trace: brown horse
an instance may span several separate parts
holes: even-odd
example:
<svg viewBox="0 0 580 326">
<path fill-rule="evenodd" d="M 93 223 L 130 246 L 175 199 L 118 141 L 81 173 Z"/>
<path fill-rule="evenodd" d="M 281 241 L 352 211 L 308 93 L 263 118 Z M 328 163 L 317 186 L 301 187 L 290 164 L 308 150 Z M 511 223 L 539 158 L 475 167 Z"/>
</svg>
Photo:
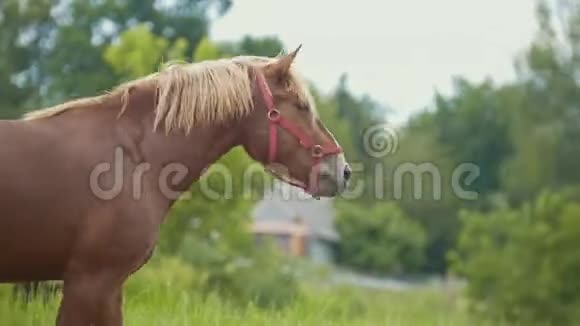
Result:
<svg viewBox="0 0 580 326">
<path fill-rule="evenodd" d="M 344 189 L 350 172 L 338 144 L 319 119 L 308 91 L 290 67 L 299 49 L 290 54 L 276 58 L 242 57 L 192 64 L 173 65 L 153 75 L 127 83 L 104 95 L 70 102 L 33 113 L 18 121 L 0 121 L 0 191 L 0 282 L 21 282 L 45 280 L 64 280 L 63 297 L 59 310 L 57 325 L 122 325 L 122 286 L 129 275 L 140 268 L 152 253 L 161 223 L 179 194 L 185 191 L 199 178 L 202 171 L 235 146 L 243 146 L 249 155 L 266 166 L 275 176 L 303 188 L 314 196 L 335 196 Z"/>
</svg>

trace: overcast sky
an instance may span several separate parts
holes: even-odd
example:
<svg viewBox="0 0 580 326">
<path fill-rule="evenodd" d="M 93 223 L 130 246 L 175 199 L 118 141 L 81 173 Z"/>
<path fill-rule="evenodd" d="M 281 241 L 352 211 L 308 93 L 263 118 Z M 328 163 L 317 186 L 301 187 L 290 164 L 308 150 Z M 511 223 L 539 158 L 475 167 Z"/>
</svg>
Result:
<svg viewBox="0 0 580 326">
<path fill-rule="evenodd" d="M 323 90 L 328 91 L 336 86 L 339 76 L 344 72 L 348 73 L 351 88 L 358 94 L 366 93 L 397 111 L 399 118 L 424 107 L 431 102 L 434 89 L 449 93 L 453 76 L 460 75 L 477 82 L 489 76 L 500 82 L 514 78 L 513 60 L 530 42 L 536 29 L 534 6 L 534 0 L 362 0 L 354 1 L 324 0 L 236 0 L 227 15 L 214 23 L 211 34 L 212 38 L 218 40 L 236 40 L 247 34 L 257 36 L 276 35 L 290 48 L 302 43 L 303 48 L 296 64 L 301 73 Z"/>
</svg>

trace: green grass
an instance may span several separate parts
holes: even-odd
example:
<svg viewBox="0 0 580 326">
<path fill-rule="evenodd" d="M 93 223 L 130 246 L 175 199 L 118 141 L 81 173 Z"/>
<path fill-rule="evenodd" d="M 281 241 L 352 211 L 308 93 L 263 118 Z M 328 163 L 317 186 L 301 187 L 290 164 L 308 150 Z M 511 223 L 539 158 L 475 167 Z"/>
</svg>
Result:
<svg viewBox="0 0 580 326">
<path fill-rule="evenodd" d="M 462 325 L 477 325 L 476 320 L 471 320 L 468 314 L 449 302 L 445 297 L 435 291 L 393 292 L 356 290 L 358 289 L 310 289 L 298 300 L 289 306 L 279 310 L 261 309 L 251 304 L 241 307 L 213 295 L 203 297 L 195 293 L 177 289 L 162 291 L 145 289 L 139 294 L 128 295 L 125 299 L 125 320 L 128 325 L 271 325 L 421 325 L 439 325 L 443 326 Z M 4 285 L 0 290 L 0 325 L 29 326 L 53 325 L 56 313 L 58 297 L 45 304 L 37 300 L 26 306 L 19 302 L 13 302 L 8 294 L 8 290 Z"/>
<path fill-rule="evenodd" d="M 452 299 L 440 290 L 429 289 L 400 292 L 358 289 L 347 287 L 332 287 L 317 285 L 303 286 L 302 295 L 289 305 L 279 309 L 262 309 L 251 303 L 240 305 L 239 301 L 227 300 L 217 295 L 203 295 L 192 286 L 195 280 L 190 270 L 177 263 L 165 261 L 162 268 L 149 265 L 133 277 L 126 286 L 124 312 L 125 324 L 142 326 L 155 325 L 238 325 L 242 326 L 297 325 L 373 325 L 450 326 L 459 325 L 473 326 L 485 324 L 474 319 L 462 307 L 461 300 Z M 39 299 L 27 305 L 12 299 L 10 285 L 0 285 L 0 326 L 37 326 L 54 325 L 59 298 L 52 298 L 46 304 Z"/>
</svg>

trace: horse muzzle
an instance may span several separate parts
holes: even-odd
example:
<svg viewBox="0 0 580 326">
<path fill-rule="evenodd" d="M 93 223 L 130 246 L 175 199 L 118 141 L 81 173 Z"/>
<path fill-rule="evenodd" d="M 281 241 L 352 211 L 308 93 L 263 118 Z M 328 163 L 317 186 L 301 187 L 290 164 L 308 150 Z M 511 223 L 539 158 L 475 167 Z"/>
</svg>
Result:
<svg viewBox="0 0 580 326">
<path fill-rule="evenodd" d="M 335 197 L 345 191 L 352 174 L 352 172 L 343 154 L 341 153 L 336 155 L 328 156 L 321 160 L 317 169 L 313 169 L 307 191 L 314 197 Z"/>
</svg>

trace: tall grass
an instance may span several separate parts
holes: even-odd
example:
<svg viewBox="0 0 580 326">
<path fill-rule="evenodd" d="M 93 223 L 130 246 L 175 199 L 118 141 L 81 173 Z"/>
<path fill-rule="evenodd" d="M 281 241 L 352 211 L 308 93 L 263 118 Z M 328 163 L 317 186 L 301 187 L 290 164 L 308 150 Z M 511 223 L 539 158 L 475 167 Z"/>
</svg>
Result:
<svg viewBox="0 0 580 326">
<path fill-rule="evenodd" d="M 367 291 L 349 288 L 308 290 L 301 298 L 283 309 L 273 310 L 259 308 L 251 303 L 241 307 L 229 301 L 212 294 L 204 296 L 181 289 L 173 289 L 149 291 L 145 288 L 141 294 L 125 296 L 125 320 L 128 325 L 258 325 L 424 325 L 450 326 L 457 325 L 480 325 L 466 313 L 449 302 L 441 294 L 431 291 L 418 291 L 401 293 L 380 291 Z M 40 300 L 34 301 L 27 305 L 11 300 L 5 285 L 0 290 L 0 325 L 15 326 L 41 326 L 54 324 L 59 298 L 54 298 L 45 303 Z"/>
<path fill-rule="evenodd" d="M 126 324 L 143 326 L 154 325 L 237 325 L 243 326 L 270 325 L 359 325 L 464 326 L 485 325 L 474 319 L 462 308 L 443 293 L 430 289 L 399 292 L 357 289 L 346 287 L 304 285 L 302 294 L 288 305 L 278 309 L 263 309 L 251 302 L 244 304 L 210 293 L 203 294 L 194 287 L 186 286 L 191 280 L 185 270 L 175 273 L 178 268 L 170 266 L 165 266 L 166 275 L 153 267 L 148 267 L 134 276 L 126 286 L 124 311 Z M 0 285 L 0 325 L 13 326 L 37 326 L 54 325 L 59 297 L 54 297 L 45 302 L 39 299 L 26 304 L 12 299 L 10 285 Z"/>
</svg>

